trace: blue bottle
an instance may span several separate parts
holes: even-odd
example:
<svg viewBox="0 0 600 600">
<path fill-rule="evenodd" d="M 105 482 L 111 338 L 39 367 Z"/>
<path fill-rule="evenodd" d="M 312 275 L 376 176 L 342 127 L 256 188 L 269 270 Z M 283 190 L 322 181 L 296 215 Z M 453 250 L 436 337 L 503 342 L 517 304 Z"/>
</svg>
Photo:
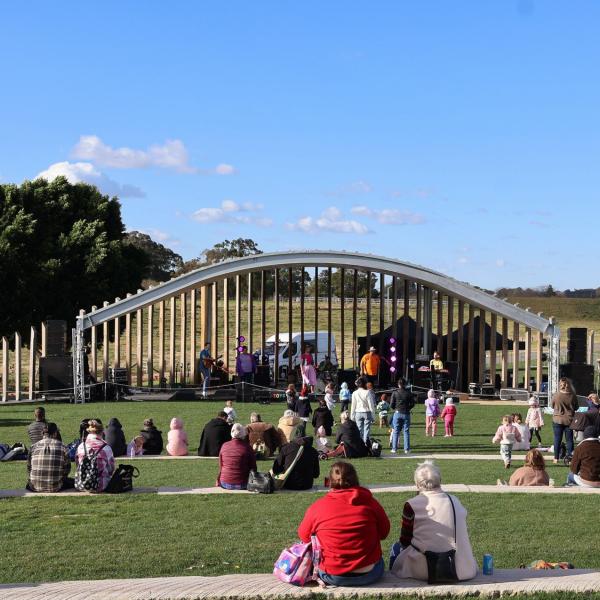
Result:
<svg viewBox="0 0 600 600">
<path fill-rule="evenodd" d="M 483 564 L 482 569 L 483 575 L 493 575 L 493 556 L 490 554 L 484 554 L 483 559 Z"/>
</svg>

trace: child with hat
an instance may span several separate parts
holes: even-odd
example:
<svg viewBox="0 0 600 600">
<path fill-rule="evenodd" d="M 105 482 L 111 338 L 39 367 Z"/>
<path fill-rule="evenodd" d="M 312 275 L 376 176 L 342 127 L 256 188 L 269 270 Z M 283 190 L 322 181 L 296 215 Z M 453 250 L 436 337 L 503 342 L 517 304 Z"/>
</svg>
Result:
<svg viewBox="0 0 600 600">
<path fill-rule="evenodd" d="M 448 397 L 445 402 L 445 406 L 440 416 L 444 420 L 445 430 L 445 437 L 452 437 L 454 434 L 454 421 L 457 414 L 457 410 L 454 405 L 452 397 Z"/>
<path fill-rule="evenodd" d="M 529 429 L 529 440 L 532 441 L 534 434 L 538 441 L 538 446 L 542 444 L 540 433 L 540 431 L 544 424 L 543 415 L 542 411 L 539 406 L 538 400 L 533 396 L 528 400 L 529 408 L 525 419 L 525 423 Z"/>
</svg>

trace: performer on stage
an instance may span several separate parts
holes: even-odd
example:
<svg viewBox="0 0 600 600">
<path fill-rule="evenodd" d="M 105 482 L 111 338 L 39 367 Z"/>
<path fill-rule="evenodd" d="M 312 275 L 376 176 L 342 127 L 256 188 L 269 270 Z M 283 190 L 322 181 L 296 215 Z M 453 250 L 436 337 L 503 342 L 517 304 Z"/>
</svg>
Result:
<svg viewBox="0 0 600 600">
<path fill-rule="evenodd" d="M 440 355 L 438 352 L 434 352 L 433 359 L 431 359 L 430 363 L 430 367 L 431 369 L 436 371 L 440 371 L 444 369 L 444 364 L 440 357 Z"/>
<path fill-rule="evenodd" d="M 377 383 L 381 359 L 377 352 L 377 349 L 373 346 L 371 346 L 368 353 L 363 356 L 360 362 L 360 373 L 367 378 L 367 381 L 373 384 Z"/>
<path fill-rule="evenodd" d="M 203 380 L 202 384 L 203 390 L 202 394 L 204 398 L 206 398 L 208 386 L 209 386 L 211 372 L 214 361 L 211 356 L 210 351 L 210 342 L 206 341 L 204 347 L 200 352 L 199 359 L 199 372 L 202 374 Z"/>
<path fill-rule="evenodd" d="M 236 372 L 241 382 L 249 383 L 253 383 L 253 378 L 257 368 L 254 355 L 249 354 L 247 346 L 243 346 L 242 352 L 238 356 L 236 360 Z"/>
<path fill-rule="evenodd" d="M 303 383 L 305 385 L 310 386 L 311 393 L 314 393 L 317 382 L 316 372 L 314 364 L 314 359 L 312 353 L 313 349 L 311 345 L 307 344 L 304 349 L 304 352 L 301 356 L 301 371 Z"/>
</svg>

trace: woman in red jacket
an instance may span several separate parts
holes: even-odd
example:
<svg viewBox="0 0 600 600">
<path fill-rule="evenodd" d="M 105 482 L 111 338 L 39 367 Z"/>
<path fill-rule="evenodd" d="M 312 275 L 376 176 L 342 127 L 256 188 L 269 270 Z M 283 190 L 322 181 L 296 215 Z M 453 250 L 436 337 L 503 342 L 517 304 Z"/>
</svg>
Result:
<svg viewBox="0 0 600 600">
<path fill-rule="evenodd" d="M 236 422 L 231 429 L 231 434 L 232 440 L 223 444 L 219 454 L 219 470 L 216 485 L 225 489 L 234 490 L 246 489 L 250 470 L 256 470 L 256 457 L 248 441 L 247 428 Z"/>
<path fill-rule="evenodd" d="M 390 530 L 390 522 L 383 508 L 373 497 L 369 490 L 360 486 L 355 468 L 348 462 L 337 462 L 332 465 L 330 472 L 330 491 L 308 508 L 298 530 L 299 537 L 304 542 L 310 541 L 311 535 L 316 535 L 321 545 L 321 560 L 318 570 L 319 577 L 327 584 L 341 586 L 357 586 L 368 585 L 380 579 L 384 571 L 384 566 L 380 541 L 386 538 Z"/>
</svg>

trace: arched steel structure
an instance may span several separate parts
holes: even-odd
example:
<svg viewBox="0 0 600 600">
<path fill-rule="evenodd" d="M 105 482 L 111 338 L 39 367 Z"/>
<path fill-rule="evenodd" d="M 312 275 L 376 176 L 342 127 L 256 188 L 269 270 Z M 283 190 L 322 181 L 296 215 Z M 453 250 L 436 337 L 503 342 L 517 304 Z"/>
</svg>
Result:
<svg viewBox="0 0 600 600">
<path fill-rule="evenodd" d="M 496 336 L 496 325 L 501 321 L 503 339 L 508 339 L 508 320 L 513 322 L 513 341 L 519 341 L 520 326 L 525 328 L 527 351 L 525 363 L 526 372 L 530 369 L 531 343 L 531 330 L 537 332 L 538 350 L 538 386 L 541 381 L 541 345 L 544 337 L 550 341 L 548 371 L 550 388 L 555 389 L 558 373 L 559 332 L 553 321 L 433 270 L 398 260 L 361 253 L 333 251 L 293 251 L 280 253 L 267 253 L 234 259 L 204 267 L 128 297 L 78 315 L 75 333 L 74 366 L 77 388 L 83 389 L 83 372 L 81 362 L 85 331 L 91 329 L 95 340 L 96 327 L 103 326 L 106 341 L 108 323 L 114 321 L 117 328 L 121 318 L 130 319 L 131 315 L 138 315 L 138 358 L 140 357 L 142 309 L 159 304 L 159 320 L 164 318 L 166 300 L 170 300 L 170 318 L 171 354 L 173 358 L 176 299 L 180 304 L 181 324 L 181 355 L 185 357 L 187 305 L 186 294 L 190 294 L 191 324 L 189 330 L 191 341 L 190 355 L 195 355 L 196 331 L 194 323 L 197 305 L 196 291 L 200 289 L 202 336 L 210 327 L 217 336 L 217 284 L 222 283 L 225 298 L 228 298 L 228 282 L 234 280 L 236 299 L 236 334 L 239 335 L 240 285 L 243 276 L 248 276 L 248 300 L 249 322 L 253 320 L 252 282 L 254 273 L 261 273 L 261 293 L 264 294 L 264 272 L 289 272 L 302 269 L 302 282 L 306 268 L 328 269 L 328 308 L 331 309 L 331 269 L 340 269 L 342 274 L 352 272 L 355 278 L 354 310 L 356 307 L 356 272 L 363 272 L 379 275 L 382 288 L 386 277 L 392 277 L 390 287 L 393 291 L 392 314 L 397 315 L 397 292 L 399 283 L 404 283 L 404 314 L 408 316 L 409 285 L 416 289 L 416 317 L 423 335 L 422 346 L 429 353 L 433 313 L 433 299 L 437 298 L 437 322 L 438 334 L 442 333 L 442 299 L 447 305 L 447 330 L 450 335 L 454 326 L 453 311 L 455 301 L 458 306 L 457 326 L 463 327 L 463 311 L 468 304 L 468 333 L 466 343 L 471 351 L 474 333 L 473 320 L 477 311 L 481 323 L 486 324 L 486 314 L 491 317 L 492 333 Z M 479 326 L 479 359 L 485 364 L 484 328 Z M 367 337 L 371 333 L 370 289 L 367 294 Z M 513 352 L 513 363 L 518 374 L 520 357 L 517 343 Z M 503 381 L 504 383 L 508 349 L 502 346 Z M 280 291 L 276 276 L 274 300 L 278 312 Z M 496 351 L 490 353 L 490 367 L 496 371 Z M 304 323 L 304 283 L 302 283 L 301 317 Z M 223 310 L 227 328 L 229 302 L 225 300 Z M 150 307 L 148 330 L 151 339 L 153 313 Z M 291 326 L 291 284 L 289 290 L 289 323 Z M 329 310 L 328 325 L 331 338 L 331 310 Z M 314 318 L 317 328 L 318 308 L 317 301 Z M 105 364 L 108 357 L 105 342 L 104 358 Z M 342 322 L 345 303 L 342 299 Z M 261 315 L 264 323 L 264 301 Z M 264 325 L 261 339 L 264 345 Z"/>
</svg>

